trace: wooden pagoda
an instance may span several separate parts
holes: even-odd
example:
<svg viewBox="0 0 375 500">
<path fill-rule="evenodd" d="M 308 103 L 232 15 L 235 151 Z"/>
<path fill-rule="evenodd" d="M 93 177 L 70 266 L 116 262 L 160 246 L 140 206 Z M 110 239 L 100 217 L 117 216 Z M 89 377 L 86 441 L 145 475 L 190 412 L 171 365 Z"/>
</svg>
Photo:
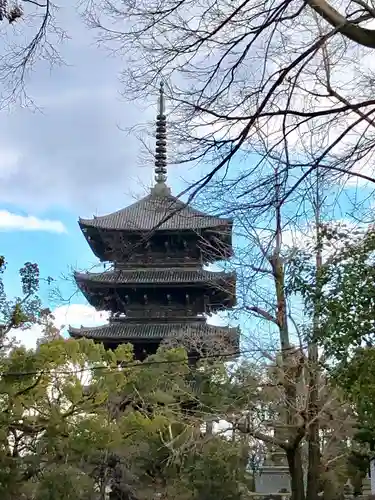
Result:
<svg viewBox="0 0 375 500">
<path fill-rule="evenodd" d="M 232 251 L 232 220 L 208 215 L 193 208 L 172 195 L 167 185 L 166 124 L 163 87 L 161 83 L 158 114 L 156 124 L 155 185 L 148 196 L 125 208 L 105 216 L 79 220 L 79 225 L 94 254 L 103 262 L 111 263 L 110 269 L 100 273 L 75 273 L 76 282 L 90 304 L 98 310 L 110 311 L 110 323 L 95 327 L 69 328 L 70 336 L 77 338 L 86 337 L 102 343 L 111 350 L 123 343 L 131 343 L 134 347 L 135 358 L 140 359 L 156 352 L 161 343 L 169 343 L 185 346 L 191 356 L 226 353 L 235 355 L 239 348 L 239 329 L 213 326 L 207 323 L 207 316 L 232 307 L 235 303 L 235 292 L 236 278 L 234 273 L 215 272 L 204 269 L 207 265 L 230 258 Z"/>
</svg>

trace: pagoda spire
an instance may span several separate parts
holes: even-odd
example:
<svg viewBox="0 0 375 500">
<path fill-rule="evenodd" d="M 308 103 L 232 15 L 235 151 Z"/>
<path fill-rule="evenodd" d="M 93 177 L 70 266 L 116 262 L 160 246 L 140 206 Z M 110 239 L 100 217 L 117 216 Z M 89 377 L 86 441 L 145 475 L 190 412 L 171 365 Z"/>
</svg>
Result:
<svg viewBox="0 0 375 500">
<path fill-rule="evenodd" d="M 167 157 L 166 124 L 165 106 L 164 89 L 164 84 L 161 80 L 159 91 L 158 113 L 156 123 L 156 139 L 155 162 L 155 177 L 156 185 L 165 185 L 167 178 Z"/>
</svg>

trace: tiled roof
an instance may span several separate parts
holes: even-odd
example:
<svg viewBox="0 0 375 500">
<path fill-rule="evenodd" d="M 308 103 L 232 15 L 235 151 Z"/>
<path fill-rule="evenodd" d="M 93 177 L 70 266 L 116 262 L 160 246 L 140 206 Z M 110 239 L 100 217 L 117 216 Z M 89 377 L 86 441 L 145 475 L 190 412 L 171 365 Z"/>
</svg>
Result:
<svg viewBox="0 0 375 500">
<path fill-rule="evenodd" d="M 142 324 L 126 321 L 122 322 L 115 322 L 100 326 L 94 327 L 83 327 L 79 328 L 69 327 L 69 334 L 73 337 L 80 338 L 84 337 L 99 341 L 102 340 L 142 340 L 161 340 L 171 338 L 179 338 L 199 336 L 201 338 L 222 338 L 233 339 L 233 344 L 238 344 L 239 338 L 239 332 L 238 328 L 229 328 L 210 325 L 204 322 L 192 323 L 148 323 Z"/>
<path fill-rule="evenodd" d="M 190 230 L 208 228 L 231 224 L 232 219 L 219 218 L 205 214 L 187 205 L 177 198 L 169 194 L 165 194 L 161 196 L 152 193 L 139 201 L 123 209 L 105 216 L 95 217 L 92 219 L 79 219 L 79 223 L 81 227 L 91 227 L 110 230 L 133 230 L 146 231 L 155 229 L 158 230 Z"/>
<path fill-rule="evenodd" d="M 215 272 L 200 269 L 170 268 L 162 269 L 158 268 L 154 269 L 146 268 L 147 269 L 129 270 L 117 270 L 100 273 L 75 273 L 75 278 L 77 282 L 87 282 L 105 284 L 130 285 L 131 284 L 154 284 L 173 283 L 180 284 L 217 282 L 219 280 L 235 279 L 235 273 Z"/>
</svg>

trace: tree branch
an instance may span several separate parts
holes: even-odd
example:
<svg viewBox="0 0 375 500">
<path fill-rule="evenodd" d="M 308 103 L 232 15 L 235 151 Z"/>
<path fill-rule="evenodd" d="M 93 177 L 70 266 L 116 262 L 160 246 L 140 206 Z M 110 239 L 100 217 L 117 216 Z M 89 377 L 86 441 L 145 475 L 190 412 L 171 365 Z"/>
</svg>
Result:
<svg viewBox="0 0 375 500">
<path fill-rule="evenodd" d="M 375 49 L 375 30 L 373 30 L 358 26 L 355 22 L 349 20 L 327 2 L 324 0 L 307 0 L 307 4 L 318 14 L 323 18 L 340 33 L 347 37 L 349 39 L 363 46 Z M 366 19 L 373 19 L 372 15 L 366 17 Z"/>
<path fill-rule="evenodd" d="M 246 310 L 250 312 L 252 312 L 265 319 L 272 322 L 277 325 L 278 325 L 277 319 L 272 315 L 265 310 L 259 307 L 255 306 L 246 306 Z"/>
</svg>

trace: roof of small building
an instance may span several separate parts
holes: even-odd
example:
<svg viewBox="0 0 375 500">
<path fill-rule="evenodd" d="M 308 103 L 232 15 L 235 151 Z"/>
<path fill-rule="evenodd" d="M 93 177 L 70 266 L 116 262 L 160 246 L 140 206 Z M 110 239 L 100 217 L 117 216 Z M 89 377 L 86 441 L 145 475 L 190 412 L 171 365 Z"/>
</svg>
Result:
<svg viewBox="0 0 375 500">
<path fill-rule="evenodd" d="M 188 323 L 137 323 L 129 321 L 116 321 L 102 326 L 92 327 L 83 327 L 79 328 L 69 327 L 69 333 L 72 337 L 79 338 L 83 337 L 99 341 L 103 340 L 114 341 L 137 340 L 161 340 L 169 338 L 179 338 L 199 336 L 200 338 L 209 337 L 233 339 L 234 344 L 238 344 L 239 340 L 239 328 L 234 328 L 222 327 L 210 325 L 204 322 Z"/>
<path fill-rule="evenodd" d="M 79 223 L 82 229 L 90 227 L 107 230 L 132 231 L 171 230 L 193 230 L 213 228 L 232 224 L 232 219 L 212 216 L 195 209 L 170 194 L 169 188 L 164 191 L 152 191 L 149 195 L 129 206 L 111 214 L 90 219 L 79 219 Z"/>
<path fill-rule="evenodd" d="M 169 283 L 177 284 L 212 283 L 222 280 L 235 280 L 235 273 L 215 272 L 201 269 L 181 268 L 139 268 L 136 270 L 116 270 L 99 273 L 73 273 L 77 282 L 93 283 L 111 285 L 151 284 L 155 285 Z"/>
</svg>

